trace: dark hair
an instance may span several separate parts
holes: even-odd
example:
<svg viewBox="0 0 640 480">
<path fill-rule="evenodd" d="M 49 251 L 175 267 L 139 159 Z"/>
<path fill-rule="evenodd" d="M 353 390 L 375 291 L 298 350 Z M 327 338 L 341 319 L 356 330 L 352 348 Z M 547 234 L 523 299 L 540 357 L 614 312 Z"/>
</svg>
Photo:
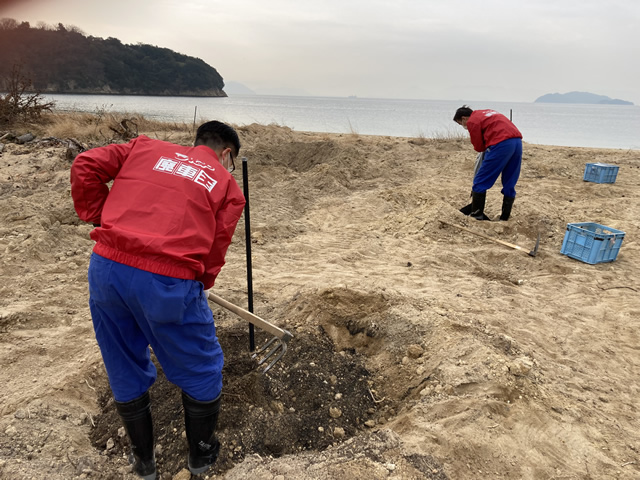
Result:
<svg viewBox="0 0 640 480">
<path fill-rule="evenodd" d="M 207 144 L 212 146 L 225 148 L 232 145 L 235 149 L 235 156 L 238 155 L 240 148 L 240 142 L 237 132 L 230 126 L 218 121 L 209 121 L 199 126 L 196 133 L 195 145 Z"/>
<path fill-rule="evenodd" d="M 463 105 L 463 106 L 457 109 L 453 119 L 455 122 L 459 122 L 463 117 L 470 117 L 473 112 L 473 110 L 469 107 L 467 105 Z"/>
</svg>

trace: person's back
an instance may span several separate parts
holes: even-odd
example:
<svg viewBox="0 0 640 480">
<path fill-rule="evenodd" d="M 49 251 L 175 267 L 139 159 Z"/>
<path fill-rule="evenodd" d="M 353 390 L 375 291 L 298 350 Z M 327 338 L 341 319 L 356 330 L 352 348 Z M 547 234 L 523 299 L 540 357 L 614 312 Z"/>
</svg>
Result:
<svg viewBox="0 0 640 480">
<path fill-rule="evenodd" d="M 507 117 L 500 113 L 493 110 L 474 110 L 468 120 L 466 125 L 469 132 L 471 141 L 476 151 L 483 152 L 489 147 L 511 138 L 522 138 L 522 134 L 512 122 Z"/>
<path fill-rule="evenodd" d="M 80 218 L 102 225 L 91 232 L 91 238 L 97 242 L 93 252 L 112 260 L 158 274 L 187 279 L 201 279 L 210 260 L 211 249 L 217 230 L 228 232 L 232 222 L 234 228 L 237 218 L 215 218 L 223 203 L 236 203 L 236 213 L 241 214 L 244 198 L 234 179 L 218 162 L 214 151 L 205 146 L 186 147 L 141 136 L 124 145 L 114 146 L 110 149 L 94 150 L 78 156 L 72 168 L 72 190 Z M 103 198 L 104 183 L 89 183 L 86 178 L 94 174 L 96 162 L 100 167 L 105 177 L 114 176 L 114 182 L 102 206 L 88 204 L 84 199 Z M 217 272 L 222 266 L 218 257 L 214 261 Z M 210 289 L 210 278 L 203 282 Z"/>
</svg>

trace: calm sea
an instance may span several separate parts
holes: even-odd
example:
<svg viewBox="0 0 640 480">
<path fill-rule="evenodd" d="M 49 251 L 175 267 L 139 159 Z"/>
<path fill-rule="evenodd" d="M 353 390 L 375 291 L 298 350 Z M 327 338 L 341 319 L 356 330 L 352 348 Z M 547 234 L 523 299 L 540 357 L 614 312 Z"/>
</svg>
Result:
<svg viewBox="0 0 640 480">
<path fill-rule="evenodd" d="M 199 97 L 162 97 L 106 95 L 46 95 L 48 99 L 56 100 L 56 110 L 67 111 L 140 113 L 151 119 L 191 123 L 215 119 L 239 125 L 247 125 L 253 123 L 287 126 L 297 131 L 304 131 L 411 137 L 449 137 L 466 133 L 451 120 L 456 109 L 465 103 L 476 109 L 491 108 L 511 117 L 528 143 L 551 145 L 623 149 L 640 149 L 640 106 L 635 106 L 453 101 L 318 97 L 255 95 L 237 95 L 221 98 Z"/>
</svg>

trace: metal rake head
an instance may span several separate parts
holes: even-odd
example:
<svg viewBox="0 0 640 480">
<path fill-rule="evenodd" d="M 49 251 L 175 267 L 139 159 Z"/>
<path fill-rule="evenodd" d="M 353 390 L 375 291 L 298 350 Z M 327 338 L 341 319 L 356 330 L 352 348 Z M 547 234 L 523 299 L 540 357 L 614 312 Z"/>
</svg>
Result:
<svg viewBox="0 0 640 480">
<path fill-rule="evenodd" d="M 534 249 L 529 252 L 528 255 L 534 257 L 537 255 L 539 249 L 540 241 L 540 232 L 538 232 L 536 243 Z"/>
<path fill-rule="evenodd" d="M 272 338 L 263 346 L 254 353 L 251 358 L 256 359 L 260 357 L 258 361 L 258 366 L 263 365 L 267 360 L 275 355 L 275 356 L 262 372 L 265 373 L 271 369 L 275 363 L 279 361 L 286 352 L 288 341 L 293 337 L 292 334 L 285 330 L 285 334 L 281 337 L 275 336 Z"/>
</svg>

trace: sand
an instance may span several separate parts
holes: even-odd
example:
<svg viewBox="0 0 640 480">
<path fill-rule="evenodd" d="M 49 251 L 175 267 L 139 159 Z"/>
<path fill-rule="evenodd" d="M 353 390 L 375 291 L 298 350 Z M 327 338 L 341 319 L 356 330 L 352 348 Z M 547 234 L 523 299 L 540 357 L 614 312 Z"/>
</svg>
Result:
<svg viewBox="0 0 640 480">
<path fill-rule="evenodd" d="M 294 334 L 288 353 L 269 374 L 261 374 L 249 357 L 247 325 L 236 316 L 212 304 L 227 361 L 220 433 L 224 442 L 219 463 L 208 478 L 252 479 L 631 479 L 640 478 L 640 327 L 639 272 L 640 151 L 525 145 L 518 195 L 510 221 L 477 222 L 457 212 L 468 201 L 475 154 L 466 138 L 438 140 L 296 132 L 285 127 L 252 125 L 239 128 L 249 166 L 254 313 Z M 92 244 L 89 226 L 76 219 L 69 192 L 69 161 L 65 139 L 38 139 L 25 145 L 6 143 L 0 161 L 0 477 L 10 479 L 134 479 L 125 457 L 127 444 L 114 413 L 89 313 L 86 271 Z M 158 439 L 159 479 L 186 479 L 182 414 L 175 392 L 161 374 L 152 394 Z M 596 222 L 627 233 L 615 262 L 590 265 L 559 253 L 568 222 Z M 242 219 L 213 291 L 243 308 L 247 307 L 245 231 Z M 614 185 L 582 181 L 586 162 L 605 162 L 621 167 Z M 501 198 L 498 184 L 488 192 L 486 214 L 498 218 Z M 442 224 L 441 220 L 520 246 L 521 250 Z M 541 234 L 538 256 L 527 255 Z M 268 336 L 256 331 L 259 344 Z M 188 136 L 171 139 L 187 144 Z M 241 169 L 234 174 L 242 186 Z"/>
</svg>

